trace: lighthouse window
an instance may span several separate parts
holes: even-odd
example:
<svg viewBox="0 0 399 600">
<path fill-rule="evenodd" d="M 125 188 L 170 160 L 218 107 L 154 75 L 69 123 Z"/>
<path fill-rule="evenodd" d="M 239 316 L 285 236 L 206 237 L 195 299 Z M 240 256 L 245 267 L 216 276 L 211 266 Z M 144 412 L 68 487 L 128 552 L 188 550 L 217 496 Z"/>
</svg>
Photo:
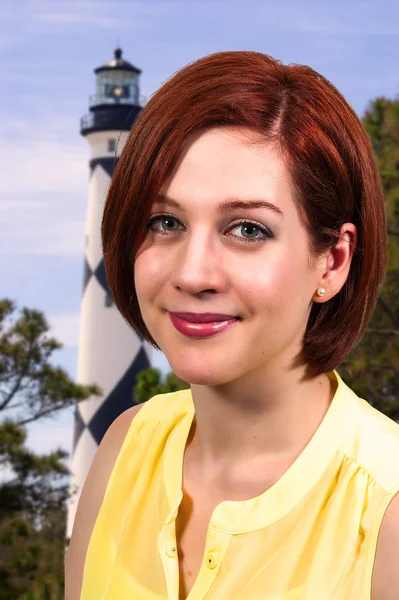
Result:
<svg viewBox="0 0 399 600">
<path fill-rule="evenodd" d="M 114 139 L 109 139 L 108 142 L 108 152 L 115 152 L 116 150 L 116 140 Z"/>
</svg>

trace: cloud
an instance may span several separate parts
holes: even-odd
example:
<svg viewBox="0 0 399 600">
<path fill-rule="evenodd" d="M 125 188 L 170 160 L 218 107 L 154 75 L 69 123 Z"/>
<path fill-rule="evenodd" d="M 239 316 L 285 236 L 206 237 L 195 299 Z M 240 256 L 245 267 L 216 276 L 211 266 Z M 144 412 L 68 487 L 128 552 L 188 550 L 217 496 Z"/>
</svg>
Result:
<svg viewBox="0 0 399 600">
<path fill-rule="evenodd" d="M 14 196 L 23 195 L 34 192 L 60 192 L 77 193 L 81 192 L 87 187 L 88 173 L 88 153 L 80 144 L 59 140 L 35 140 L 31 139 L 20 145 L 5 142 L 5 140 L 0 140 L 0 160 L 4 170 L 2 175 L 1 192 L 3 197 L 9 194 Z"/>
<path fill-rule="evenodd" d="M 386 36 L 399 34 L 399 27 L 397 19 L 386 18 L 387 14 L 380 10 L 373 15 L 371 15 L 366 6 L 361 7 L 354 2 L 348 3 L 345 17 L 337 18 L 336 14 L 332 14 L 330 8 L 325 5 L 320 5 L 316 11 L 309 11 L 307 14 L 312 16 L 297 15 L 296 28 L 298 32 L 305 32 L 312 35 L 322 35 L 346 37 L 361 36 Z M 306 9 L 302 12 L 306 15 Z M 369 5 L 371 11 L 373 7 Z M 395 11 L 399 15 L 399 11 Z"/>
<path fill-rule="evenodd" d="M 118 10 L 119 2 L 113 2 L 70 0 L 61 0 L 56 3 L 51 0 L 22 0 L 26 8 L 16 12 L 13 4 L 9 2 L 3 2 L 0 11 L 0 19 L 4 30 L 0 36 L 0 46 L 6 47 L 16 45 L 38 35 L 54 35 L 74 31 L 78 28 L 84 30 L 91 29 L 96 30 L 100 29 L 104 30 L 112 28 L 120 29 L 127 26 L 122 12 Z M 12 33 L 8 33 L 7 29 L 12 29 Z M 116 16 L 119 12 L 120 17 Z"/>
<path fill-rule="evenodd" d="M 323 2 L 316 0 L 281 0 L 277 2 L 273 0 L 246 0 L 244 9 L 243 0 L 189 0 L 101 0 L 21 0 L 26 9 L 15 12 L 12 3 L 3 2 L 0 8 L 0 20 L 3 24 L 3 32 L 0 36 L 0 46 L 18 45 L 39 35 L 88 34 L 97 32 L 116 35 L 121 31 L 124 36 L 127 30 L 142 35 L 154 34 L 166 29 L 175 46 L 181 46 L 184 39 L 186 46 L 193 40 L 192 25 L 204 30 L 204 45 L 216 31 L 223 44 L 226 39 L 220 28 L 226 31 L 228 40 L 230 31 L 233 39 L 238 26 L 241 31 L 240 40 L 248 39 L 244 31 L 251 32 L 252 36 L 292 33 L 314 36 L 337 36 L 341 37 L 398 35 L 399 31 L 399 6 L 397 2 L 387 0 L 378 3 L 373 0 L 352 0 L 348 2 L 337 0 L 333 3 Z"/>
<path fill-rule="evenodd" d="M 47 114 L 44 108 L 42 113 L 34 111 L 34 119 L 29 119 L 22 116 L 25 112 L 10 116 L 7 122 L 2 128 L 0 139 L 0 159 L 3 170 L 0 190 L 3 196 L 9 194 L 13 196 L 24 195 L 33 192 L 58 192 L 79 193 L 87 187 L 89 150 L 87 143 L 78 135 L 79 122 L 75 117 L 67 115 Z"/>
<path fill-rule="evenodd" d="M 50 115 L 43 116 L 39 115 L 31 122 L 19 116 L 10 119 L 0 137 L 0 159 L 2 166 L 2 179 L 0 191 L 0 226 L 2 230 L 2 238 L 0 246 L 0 255 L 30 254 L 76 256 L 84 256 L 84 224 L 86 212 L 89 171 L 89 149 L 85 141 L 77 136 L 77 122 L 73 117 Z"/>
<path fill-rule="evenodd" d="M 43 207 L 38 204 L 33 208 L 26 209 L 27 203 L 22 201 L 8 210 L 4 219 L 0 211 L 0 226 L 2 230 L 2 238 L 0 248 L 0 257 L 14 257 L 21 254 L 42 255 L 52 255 L 70 257 L 84 257 L 84 220 L 78 220 L 71 218 L 63 218 L 57 213 L 56 206 L 50 211 L 47 206 Z"/>
<path fill-rule="evenodd" d="M 59 448 L 69 453 L 69 457 L 62 462 L 70 469 L 74 429 L 72 421 L 72 417 L 70 417 L 71 423 L 70 425 L 61 426 L 48 423 L 48 425 L 36 423 L 29 425 L 27 429 L 27 433 L 26 446 L 32 451 L 39 455 L 52 453 Z"/>
<path fill-rule="evenodd" d="M 21 44 L 24 40 L 24 35 L 22 34 L 18 34 L 14 32 L 10 32 L 8 33 L 4 31 L 0 33 L 0 48 L 7 48 L 7 47 Z"/>
<path fill-rule="evenodd" d="M 51 316 L 47 318 L 51 329 L 50 334 L 63 344 L 65 346 L 78 346 L 79 341 L 80 319 L 80 314 L 65 314 L 63 315 Z"/>
<path fill-rule="evenodd" d="M 39 425 L 38 424 L 28 429 L 28 436 L 26 442 L 27 446 L 36 453 L 41 454 L 46 454 L 55 451 L 55 449 L 60 447 L 70 453 L 72 452 L 73 432 L 73 427 L 69 426 Z M 65 464 L 69 464 L 69 459 L 67 459 Z"/>
<path fill-rule="evenodd" d="M 126 27 L 126 23 L 124 21 L 113 16 L 97 14 L 98 8 L 97 7 L 88 11 L 74 10 L 67 10 L 57 11 L 53 9 L 37 13 L 34 18 L 38 21 L 51 26 L 51 31 L 54 32 L 54 27 L 63 28 L 75 27 L 78 25 L 82 25 L 105 29 L 114 28 Z"/>
</svg>

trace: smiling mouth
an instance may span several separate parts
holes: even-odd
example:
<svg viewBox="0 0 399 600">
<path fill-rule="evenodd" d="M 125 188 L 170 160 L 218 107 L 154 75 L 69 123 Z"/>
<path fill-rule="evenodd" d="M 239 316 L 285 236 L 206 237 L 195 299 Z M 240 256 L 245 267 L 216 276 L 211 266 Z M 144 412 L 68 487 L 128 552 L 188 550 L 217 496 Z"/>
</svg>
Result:
<svg viewBox="0 0 399 600">
<path fill-rule="evenodd" d="M 239 319 L 241 318 L 235 315 L 215 313 L 201 313 L 179 312 L 172 312 L 168 311 L 173 315 L 180 318 L 193 323 L 212 323 Z"/>
<path fill-rule="evenodd" d="M 175 328 L 181 333 L 187 336 L 199 338 L 204 337 L 209 337 L 221 333 L 235 324 L 241 320 L 236 317 L 227 316 L 223 320 L 215 321 L 215 320 L 203 322 L 194 321 L 190 321 L 179 316 L 175 313 L 168 313 L 171 321 Z M 207 320 L 210 315 L 206 315 Z M 218 315 L 219 318 L 222 315 Z"/>
</svg>

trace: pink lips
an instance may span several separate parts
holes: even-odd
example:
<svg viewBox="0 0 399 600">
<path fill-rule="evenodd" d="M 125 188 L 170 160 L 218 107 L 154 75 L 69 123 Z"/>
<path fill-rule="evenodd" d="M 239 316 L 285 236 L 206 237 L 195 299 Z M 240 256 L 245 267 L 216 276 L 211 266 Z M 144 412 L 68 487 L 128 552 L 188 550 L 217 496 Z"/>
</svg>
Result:
<svg viewBox="0 0 399 600">
<path fill-rule="evenodd" d="M 172 314 L 178 317 L 187 321 L 198 323 L 206 323 L 222 321 L 236 319 L 237 317 L 233 315 L 220 314 L 212 313 L 201 313 L 179 312 L 173 312 Z"/>
<path fill-rule="evenodd" d="M 239 321 L 239 318 L 230 315 L 226 315 L 207 313 L 203 314 L 189 313 L 172 313 L 168 313 L 172 323 L 179 332 L 192 337 L 208 337 L 214 335 L 223 331 Z"/>
</svg>

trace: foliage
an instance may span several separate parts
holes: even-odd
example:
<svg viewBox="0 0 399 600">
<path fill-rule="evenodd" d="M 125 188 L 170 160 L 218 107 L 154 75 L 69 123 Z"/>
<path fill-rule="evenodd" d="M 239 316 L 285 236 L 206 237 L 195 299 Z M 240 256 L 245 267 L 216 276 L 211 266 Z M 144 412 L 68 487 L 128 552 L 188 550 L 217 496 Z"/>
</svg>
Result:
<svg viewBox="0 0 399 600">
<path fill-rule="evenodd" d="M 147 368 L 138 373 L 136 385 L 134 389 L 134 393 L 135 403 L 138 404 L 146 401 L 158 394 L 168 393 L 190 388 L 189 384 L 180 379 L 172 372 L 167 374 L 164 382 L 161 381 L 161 370 L 154 368 Z"/>
<path fill-rule="evenodd" d="M 46 514 L 40 529 L 34 527 L 31 519 L 20 513 L 3 518 L 0 529 L 0 600 L 59 600 L 63 599 L 64 577 L 64 542 L 66 523 L 66 512 L 65 507 L 59 507 Z"/>
<path fill-rule="evenodd" d="M 363 122 L 372 142 L 383 186 L 386 207 L 389 260 L 388 272 L 368 328 L 362 340 L 342 364 L 339 370 L 345 381 L 362 397 L 393 419 L 399 422 L 399 98 L 391 100 L 380 97 L 371 102 L 364 117 Z"/>
<path fill-rule="evenodd" d="M 11 318 L 16 308 L 14 303 L 8 299 L 1 299 L 0 304 L 0 412 L 13 411 L 22 408 L 23 412 L 13 416 L 13 420 L 21 426 L 71 406 L 93 394 L 99 394 L 99 389 L 95 386 L 84 386 L 75 384 L 64 370 L 50 364 L 49 359 L 53 352 L 63 346 L 57 340 L 48 337 L 49 326 L 43 314 L 37 310 L 23 308 L 20 317 L 12 323 Z"/>
<path fill-rule="evenodd" d="M 61 600 L 63 593 L 65 536 L 67 504 L 71 496 L 68 481 L 69 470 L 63 462 L 69 455 L 60 448 L 47 455 L 38 456 L 25 446 L 27 435 L 26 424 L 52 416 L 58 411 L 71 406 L 93 394 L 99 394 L 98 387 L 76 385 L 63 370 L 50 364 L 49 360 L 53 352 L 62 347 L 58 341 L 48 336 L 49 327 L 44 316 L 40 311 L 23 308 L 19 317 L 14 317 L 16 306 L 10 299 L 1 299 L 0 304 L 0 423 L 0 466 L 7 475 L 0 484 L 0 600 Z"/>
<path fill-rule="evenodd" d="M 1 503 L 0 508 L 0 527 L 5 519 L 11 514 L 20 513 L 28 515 L 38 524 L 52 510 L 59 507 L 66 500 L 68 489 L 67 483 L 62 484 L 69 472 L 62 460 L 68 457 L 68 453 L 60 448 L 48 455 L 38 456 L 24 446 L 27 435 L 25 428 L 7 420 L 0 424 L 0 465 L 11 474 L 8 479 L 2 482 L 0 486 Z"/>
</svg>

